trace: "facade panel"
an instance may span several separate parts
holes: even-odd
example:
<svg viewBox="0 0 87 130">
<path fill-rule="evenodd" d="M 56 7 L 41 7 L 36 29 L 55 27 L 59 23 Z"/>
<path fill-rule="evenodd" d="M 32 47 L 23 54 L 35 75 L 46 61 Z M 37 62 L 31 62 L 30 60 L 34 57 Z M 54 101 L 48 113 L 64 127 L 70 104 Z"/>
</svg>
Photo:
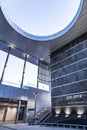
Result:
<svg viewBox="0 0 87 130">
<path fill-rule="evenodd" d="M 53 108 L 59 107 L 63 107 L 72 106 L 72 107 L 76 105 L 86 105 L 87 103 L 85 100 L 86 96 L 87 96 L 86 91 L 87 93 L 87 36 L 86 38 L 84 34 L 83 36 L 81 36 L 65 46 L 57 50 L 51 54 L 51 78 L 52 100 L 52 104 Z M 73 98 L 76 96 L 77 96 L 77 98 Z M 70 98 L 72 99 L 67 99 Z M 80 94 L 81 93 L 83 94 Z"/>
</svg>

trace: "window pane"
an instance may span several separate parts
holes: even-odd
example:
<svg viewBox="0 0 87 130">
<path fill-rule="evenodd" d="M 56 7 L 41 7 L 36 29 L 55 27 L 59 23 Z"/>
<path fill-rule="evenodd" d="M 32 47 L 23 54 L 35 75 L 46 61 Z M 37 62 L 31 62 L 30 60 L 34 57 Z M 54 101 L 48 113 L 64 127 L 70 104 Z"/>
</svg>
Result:
<svg viewBox="0 0 87 130">
<path fill-rule="evenodd" d="M 10 55 L 9 58 L 5 72 L 2 84 L 5 84 L 10 85 L 16 87 L 20 87 L 21 80 L 22 78 L 22 74 L 23 70 L 24 60 L 23 60 L 12 55 Z"/>
<path fill-rule="evenodd" d="M 40 89 L 49 91 L 49 85 L 44 83 L 39 82 L 38 88 Z"/>
<path fill-rule="evenodd" d="M 0 79 L 2 74 L 2 73 L 5 62 L 6 61 L 7 53 L 1 50 L 0 51 Z"/>
<path fill-rule="evenodd" d="M 35 65 L 30 63 L 31 62 L 26 62 L 25 74 L 24 77 L 23 88 L 27 88 L 27 86 L 34 87 L 36 88 L 37 86 L 37 78 L 38 66 Z"/>
</svg>

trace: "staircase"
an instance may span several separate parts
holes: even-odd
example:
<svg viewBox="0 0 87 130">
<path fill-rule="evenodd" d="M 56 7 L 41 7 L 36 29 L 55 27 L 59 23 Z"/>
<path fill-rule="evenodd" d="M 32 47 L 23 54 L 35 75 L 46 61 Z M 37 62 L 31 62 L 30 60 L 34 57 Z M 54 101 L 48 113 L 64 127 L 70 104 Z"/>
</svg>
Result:
<svg viewBox="0 0 87 130">
<path fill-rule="evenodd" d="M 43 108 L 42 110 L 38 112 L 35 116 L 30 119 L 29 119 L 28 123 L 30 124 L 28 125 L 36 125 L 40 124 L 43 120 L 49 116 L 51 112 L 51 108 Z"/>
</svg>

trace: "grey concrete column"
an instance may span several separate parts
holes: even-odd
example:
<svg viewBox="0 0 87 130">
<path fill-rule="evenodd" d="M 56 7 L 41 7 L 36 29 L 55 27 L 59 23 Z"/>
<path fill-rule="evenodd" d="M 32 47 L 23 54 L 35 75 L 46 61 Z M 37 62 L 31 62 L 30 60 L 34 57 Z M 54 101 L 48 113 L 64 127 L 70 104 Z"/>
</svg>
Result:
<svg viewBox="0 0 87 130">
<path fill-rule="evenodd" d="M 17 124 L 18 122 L 19 114 L 21 105 L 21 101 L 19 101 L 18 104 L 18 106 L 17 110 L 15 123 Z"/>
</svg>

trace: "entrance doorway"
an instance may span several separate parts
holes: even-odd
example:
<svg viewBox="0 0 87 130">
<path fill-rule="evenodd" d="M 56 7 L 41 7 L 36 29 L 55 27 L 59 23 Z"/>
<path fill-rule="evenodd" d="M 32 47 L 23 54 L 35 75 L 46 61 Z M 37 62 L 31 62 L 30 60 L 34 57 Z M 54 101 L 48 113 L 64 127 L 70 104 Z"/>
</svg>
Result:
<svg viewBox="0 0 87 130">
<path fill-rule="evenodd" d="M 18 120 L 21 121 L 23 121 L 24 117 L 24 111 L 25 107 L 20 107 L 19 118 Z"/>
<path fill-rule="evenodd" d="M 20 122 L 25 122 L 26 118 L 26 106 L 27 102 L 25 101 L 21 101 L 20 109 L 19 110 L 20 110 L 19 113 L 19 115 L 18 112 L 18 102 L 20 101 L 11 99 L 0 98 L 0 123 L 4 123 L 2 122 L 9 123 L 15 123 L 16 121 L 22 123 Z M 17 117 L 17 113 L 18 115 L 18 119 Z"/>
<path fill-rule="evenodd" d="M 25 122 L 26 118 L 26 106 L 27 102 L 25 101 L 21 101 L 21 103 L 19 111 L 18 122 L 21 122 L 19 123 L 23 122 L 22 123 Z"/>
</svg>

